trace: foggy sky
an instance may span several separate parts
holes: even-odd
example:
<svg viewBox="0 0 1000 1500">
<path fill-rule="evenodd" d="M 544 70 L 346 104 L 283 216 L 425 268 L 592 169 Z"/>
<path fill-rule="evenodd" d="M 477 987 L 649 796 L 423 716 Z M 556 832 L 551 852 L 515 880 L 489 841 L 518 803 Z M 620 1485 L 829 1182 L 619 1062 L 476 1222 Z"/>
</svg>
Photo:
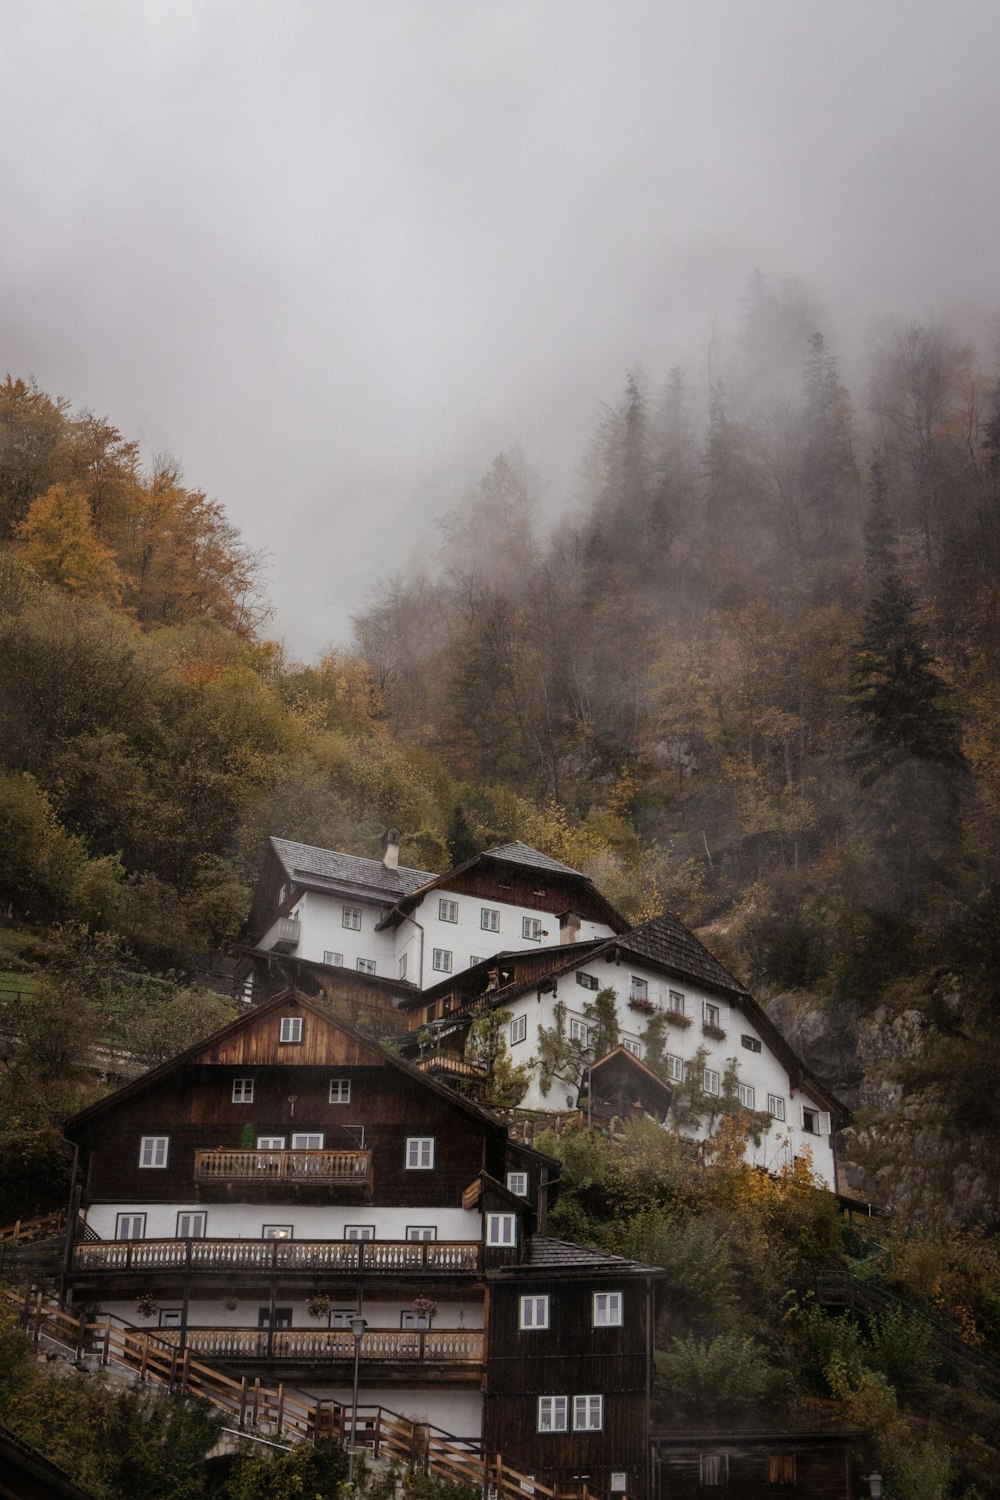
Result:
<svg viewBox="0 0 1000 1500">
<path fill-rule="evenodd" d="M 1000 4 L 986 0 L 530 0 L 0 0 L 0 366 L 113 420 L 148 456 L 167 451 L 181 461 L 187 481 L 222 501 L 251 544 L 269 550 L 273 629 L 303 659 L 350 635 L 348 620 L 378 578 L 437 541 L 427 518 L 448 510 L 499 449 L 518 440 L 546 483 L 550 508 L 567 502 L 602 400 L 616 400 L 630 364 L 660 377 L 679 360 L 698 378 L 713 328 L 733 328 L 752 272 L 802 276 L 829 307 L 832 338 L 859 340 L 873 315 L 993 314 L 1000 306 L 997 278 Z"/>
</svg>

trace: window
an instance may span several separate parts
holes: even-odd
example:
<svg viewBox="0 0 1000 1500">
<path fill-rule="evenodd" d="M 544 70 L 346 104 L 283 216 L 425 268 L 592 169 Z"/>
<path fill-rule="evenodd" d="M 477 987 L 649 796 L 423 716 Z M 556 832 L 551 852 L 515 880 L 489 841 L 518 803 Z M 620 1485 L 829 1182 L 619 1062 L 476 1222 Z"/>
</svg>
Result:
<svg viewBox="0 0 1000 1500">
<path fill-rule="evenodd" d="M 362 912 L 360 908 L 343 906 L 342 927 L 354 930 L 360 930 L 362 925 Z"/>
<path fill-rule="evenodd" d="M 357 1314 L 355 1310 L 340 1309 L 338 1310 L 332 1310 L 329 1316 L 329 1326 L 333 1329 L 347 1330 L 351 1328 L 352 1320 Z"/>
<path fill-rule="evenodd" d="M 408 956 L 405 952 L 399 959 L 398 968 L 398 976 L 401 980 L 406 978 L 408 963 Z"/>
<path fill-rule="evenodd" d="M 717 1029 L 721 1029 L 721 1016 L 720 1007 L 705 1001 L 703 1004 L 703 1025 Z"/>
<path fill-rule="evenodd" d="M 646 980 L 638 976 L 633 976 L 630 976 L 630 991 L 629 998 L 632 1000 L 648 1000 L 648 984 Z"/>
<path fill-rule="evenodd" d="M 516 1216 L 512 1214 L 491 1213 L 486 1216 L 487 1220 L 486 1231 L 486 1245 L 494 1247 L 513 1247 L 516 1243 Z"/>
<path fill-rule="evenodd" d="M 593 1327 L 622 1326 L 623 1320 L 623 1296 L 621 1292 L 609 1292 L 593 1294 Z"/>
<path fill-rule="evenodd" d="M 117 1215 L 116 1232 L 116 1240 L 132 1240 L 144 1238 L 145 1234 L 146 1215 L 142 1213 L 121 1213 Z"/>
<path fill-rule="evenodd" d="M 293 1226 L 290 1224 L 265 1224 L 262 1228 L 262 1239 L 268 1239 L 289 1240 L 293 1238 Z"/>
<path fill-rule="evenodd" d="M 446 950 L 439 948 L 433 948 L 432 968 L 436 971 L 446 973 L 451 973 L 453 966 L 453 955 L 451 950 Z"/>
<path fill-rule="evenodd" d="M 770 1094 L 767 1095 L 767 1108 L 768 1112 L 775 1120 L 784 1122 L 785 1118 L 785 1102 L 783 1097 Z"/>
<path fill-rule="evenodd" d="M 573 1431 L 594 1431 L 601 1430 L 603 1426 L 603 1395 L 575 1395 L 573 1399 Z"/>
<path fill-rule="evenodd" d="M 407 1241 L 435 1241 L 437 1236 L 437 1230 L 435 1226 L 407 1226 L 406 1231 L 406 1237 Z"/>
<path fill-rule="evenodd" d="M 627 1489 L 627 1481 L 628 1477 L 626 1471 L 612 1471 L 610 1477 L 610 1492 L 613 1494 L 624 1494 Z"/>
<path fill-rule="evenodd" d="M 565 1432 L 568 1428 L 568 1396 L 542 1396 L 538 1398 L 537 1432 Z"/>
<path fill-rule="evenodd" d="M 279 1036 L 279 1043 L 301 1043 L 303 1035 L 303 1021 L 301 1017 L 282 1017 L 280 1021 Z"/>
<path fill-rule="evenodd" d="M 513 1019 L 510 1024 L 510 1043 L 513 1045 L 526 1040 L 527 1024 L 527 1015 L 521 1015 Z"/>
<path fill-rule="evenodd" d="M 761 1041 L 752 1035 L 742 1034 L 741 1039 L 742 1047 L 754 1053 L 761 1053 L 762 1049 Z"/>
<path fill-rule="evenodd" d="M 507 1173 L 506 1182 L 507 1187 L 510 1192 L 522 1197 L 528 1197 L 528 1173 L 524 1171 L 513 1171 Z"/>
<path fill-rule="evenodd" d="M 588 990 L 595 991 L 599 989 L 599 982 L 596 976 L 583 971 L 577 971 L 576 976 L 576 983 Z"/>
<path fill-rule="evenodd" d="M 469 962 L 469 966 L 473 967 L 485 961 L 483 957 L 476 955 L 470 955 Z"/>
<path fill-rule="evenodd" d="M 683 993 L 671 990 L 668 992 L 667 1011 L 676 1015 L 684 1015 L 685 1011 L 685 997 Z"/>
<path fill-rule="evenodd" d="M 407 1169 L 414 1170 L 428 1170 L 434 1168 L 434 1154 L 435 1142 L 434 1138 L 409 1137 L 406 1141 L 406 1153 L 405 1164 Z"/>
<path fill-rule="evenodd" d="M 358 958 L 356 966 L 358 972 L 363 974 L 376 975 L 376 962 L 374 959 L 362 958 Z"/>
<path fill-rule="evenodd" d="M 323 960 L 324 965 L 342 967 L 344 963 L 344 957 L 342 953 L 324 949 Z"/>
<path fill-rule="evenodd" d="M 345 1241 L 366 1241 L 373 1240 L 375 1235 L 375 1229 L 373 1225 L 346 1225 L 344 1232 Z"/>
<path fill-rule="evenodd" d="M 550 1318 L 550 1299 L 548 1295 L 521 1295 L 520 1300 L 519 1329 L 526 1330 L 548 1329 Z"/>
<path fill-rule="evenodd" d="M 292 1150 L 322 1150 L 324 1146 L 324 1133 L 310 1132 L 298 1132 L 292 1134 Z"/>
<path fill-rule="evenodd" d="M 728 1484 L 728 1455 L 722 1454 L 701 1454 L 699 1458 L 699 1484 L 703 1487 L 722 1486 Z"/>
<path fill-rule="evenodd" d="M 259 1307 L 258 1316 L 258 1327 L 262 1329 L 287 1329 L 292 1327 L 292 1306 L 279 1306 L 272 1310 L 269 1306 Z"/>
<path fill-rule="evenodd" d="M 720 1092 L 720 1075 L 716 1070 L 706 1069 L 703 1072 L 702 1087 L 704 1092 L 708 1094 L 718 1096 Z"/>
<path fill-rule="evenodd" d="M 143 1136 L 140 1143 L 139 1168 L 166 1168 L 167 1164 L 169 1139 L 167 1136 Z"/>
<path fill-rule="evenodd" d="M 207 1214 L 203 1212 L 179 1212 L 177 1216 L 176 1238 L 205 1238 L 206 1232 Z"/>
<path fill-rule="evenodd" d="M 430 1319 L 428 1313 L 418 1313 L 411 1310 L 400 1312 L 400 1328 L 412 1330 L 430 1328 Z"/>
<path fill-rule="evenodd" d="M 641 1060 L 643 1053 L 643 1049 L 642 1045 L 639 1041 L 624 1037 L 621 1037 L 621 1044 L 624 1049 Z"/>
<path fill-rule="evenodd" d="M 457 901 L 441 898 L 439 901 L 439 920 L 451 923 L 457 923 L 458 919 L 458 905 Z"/>
<path fill-rule="evenodd" d="M 828 1112 L 820 1111 L 814 1107 L 802 1105 L 802 1129 L 807 1133 L 819 1136 L 830 1134 L 830 1116 Z"/>
<path fill-rule="evenodd" d="M 495 932 L 499 932 L 500 926 L 500 913 L 499 909 L 481 908 L 481 929 L 486 931 Z"/>
<path fill-rule="evenodd" d="M 258 1150 L 284 1150 L 286 1141 L 284 1136 L 258 1136 L 256 1146 Z"/>
<path fill-rule="evenodd" d="M 182 1309 L 178 1308 L 161 1308 L 159 1315 L 159 1326 L 162 1328 L 180 1328 L 182 1321 Z"/>
<path fill-rule="evenodd" d="M 529 917 L 522 918 L 522 937 L 527 940 L 538 941 L 542 935 L 542 928 L 541 919 Z"/>
<path fill-rule="evenodd" d="M 254 1092 L 254 1080 L 250 1078 L 235 1078 L 232 1084 L 232 1103 L 248 1104 L 253 1102 Z"/>
<path fill-rule="evenodd" d="M 585 1045 L 589 1042 L 589 1026 L 584 1021 L 571 1017 L 569 1023 L 569 1036 L 571 1040 L 578 1041 Z"/>
<path fill-rule="evenodd" d="M 676 1055 L 666 1054 L 666 1070 L 668 1079 L 677 1082 L 682 1082 L 684 1077 L 684 1064 L 682 1059 Z"/>
<path fill-rule="evenodd" d="M 351 1093 L 351 1080 L 346 1078 L 332 1078 L 329 1082 L 329 1103 L 341 1105 L 350 1103 Z"/>
<path fill-rule="evenodd" d="M 797 1482 L 796 1469 L 796 1454 L 772 1454 L 768 1456 L 768 1484 L 778 1486 L 795 1486 Z"/>
<path fill-rule="evenodd" d="M 738 1082 L 737 1089 L 739 1103 L 746 1108 L 751 1110 L 755 1109 L 755 1090 L 752 1086 Z"/>
</svg>

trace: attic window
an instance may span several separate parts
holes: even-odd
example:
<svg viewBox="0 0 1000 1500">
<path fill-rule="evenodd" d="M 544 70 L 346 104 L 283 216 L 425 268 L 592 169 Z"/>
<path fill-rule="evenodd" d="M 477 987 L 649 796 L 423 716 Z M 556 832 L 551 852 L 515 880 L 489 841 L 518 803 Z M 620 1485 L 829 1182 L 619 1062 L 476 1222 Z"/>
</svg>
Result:
<svg viewBox="0 0 1000 1500">
<path fill-rule="evenodd" d="M 486 1245 L 494 1247 L 513 1247 L 516 1243 L 516 1216 L 512 1214 L 491 1213 L 486 1215 Z"/>
<path fill-rule="evenodd" d="M 523 1171 L 512 1171 L 507 1173 L 506 1183 L 508 1190 L 518 1196 L 527 1197 L 528 1191 L 528 1173 Z"/>
<path fill-rule="evenodd" d="M 167 1168 L 169 1136 L 143 1136 L 140 1143 L 139 1164 L 140 1168 Z"/>
<path fill-rule="evenodd" d="M 588 990 L 597 991 L 599 988 L 599 982 L 596 976 L 583 971 L 577 971 L 576 976 L 576 983 Z"/>
<path fill-rule="evenodd" d="M 744 1048 L 755 1053 L 761 1053 L 762 1049 L 762 1044 L 760 1040 L 748 1034 L 741 1035 L 741 1043 Z"/>
<path fill-rule="evenodd" d="M 301 1017 L 289 1016 L 280 1019 L 279 1043 L 301 1043 L 303 1036 L 303 1021 Z"/>
</svg>

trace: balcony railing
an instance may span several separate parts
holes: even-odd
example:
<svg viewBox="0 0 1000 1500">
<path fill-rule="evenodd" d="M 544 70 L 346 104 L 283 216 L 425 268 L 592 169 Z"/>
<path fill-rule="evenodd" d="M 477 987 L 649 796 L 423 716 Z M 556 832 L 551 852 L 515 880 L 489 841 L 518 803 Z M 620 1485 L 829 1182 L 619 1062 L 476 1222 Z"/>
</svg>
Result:
<svg viewBox="0 0 1000 1500">
<path fill-rule="evenodd" d="M 159 1271 L 295 1273 L 299 1271 L 355 1274 L 362 1272 L 378 1274 L 429 1273 L 440 1275 L 478 1272 L 481 1264 L 481 1246 L 476 1242 L 400 1241 L 326 1241 L 288 1240 L 165 1239 L 157 1240 L 90 1241 L 74 1245 L 73 1270 L 79 1272 L 155 1272 Z"/>
<path fill-rule="evenodd" d="M 241 1359 L 354 1362 L 355 1348 L 352 1331 L 326 1328 L 256 1329 L 195 1327 L 186 1329 L 183 1342 L 190 1351 L 206 1359 Z M 458 1329 L 430 1330 L 367 1329 L 362 1338 L 360 1354 L 361 1363 L 441 1363 L 481 1365 L 485 1358 L 485 1335 L 483 1331 Z M 166 1343 L 180 1343 L 180 1329 L 157 1329 L 154 1335 Z"/>
<path fill-rule="evenodd" d="M 299 945 L 301 934 L 301 924 L 297 918 L 278 917 L 257 944 L 260 949 L 283 953 L 290 953 Z"/>
<path fill-rule="evenodd" d="M 235 1150 L 218 1149 L 195 1151 L 194 1180 L 197 1185 L 253 1184 L 257 1185 L 288 1184 L 371 1187 L 372 1152 L 362 1150 Z"/>
</svg>

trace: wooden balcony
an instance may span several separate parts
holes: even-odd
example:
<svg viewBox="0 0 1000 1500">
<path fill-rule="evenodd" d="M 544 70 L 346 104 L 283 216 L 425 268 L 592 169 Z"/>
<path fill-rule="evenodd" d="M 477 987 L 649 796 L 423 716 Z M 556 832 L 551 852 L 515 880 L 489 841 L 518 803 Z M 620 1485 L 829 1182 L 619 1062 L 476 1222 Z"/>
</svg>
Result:
<svg viewBox="0 0 1000 1500">
<path fill-rule="evenodd" d="M 299 1365 L 320 1362 L 353 1364 L 355 1353 L 354 1337 L 349 1329 L 309 1328 L 276 1329 L 190 1327 L 184 1331 L 183 1343 L 192 1354 L 203 1359 L 276 1362 L 285 1361 Z M 369 1329 L 363 1334 L 360 1353 L 361 1365 L 456 1365 L 481 1367 L 485 1359 L 485 1333 L 481 1330 L 450 1329 L 432 1330 Z M 154 1337 L 166 1343 L 181 1343 L 181 1329 L 155 1329 Z"/>
<path fill-rule="evenodd" d="M 370 1201 L 373 1183 L 372 1152 L 364 1150 L 238 1150 L 217 1149 L 195 1151 L 194 1182 L 200 1198 L 242 1198 L 249 1191 L 253 1199 L 275 1200 L 283 1197 L 319 1199 L 325 1201 Z"/>
<path fill-rule="evenodd" d="M 477 1274 L 481 1267 L 481 1245 L 477 1242 L 413 1241 L 321 1241 L 265 1239 L 153 1239 L 148 1240 L 86 1241 L 74 1245 L 72 1268 L 77 1273 L 139 1273 L 146 1275 L 160 1272 L 285 1274 L 289 1279 L 297 1273 L 400 1275 L 431 1275 L 436 1277 Z"/>
</svg>

